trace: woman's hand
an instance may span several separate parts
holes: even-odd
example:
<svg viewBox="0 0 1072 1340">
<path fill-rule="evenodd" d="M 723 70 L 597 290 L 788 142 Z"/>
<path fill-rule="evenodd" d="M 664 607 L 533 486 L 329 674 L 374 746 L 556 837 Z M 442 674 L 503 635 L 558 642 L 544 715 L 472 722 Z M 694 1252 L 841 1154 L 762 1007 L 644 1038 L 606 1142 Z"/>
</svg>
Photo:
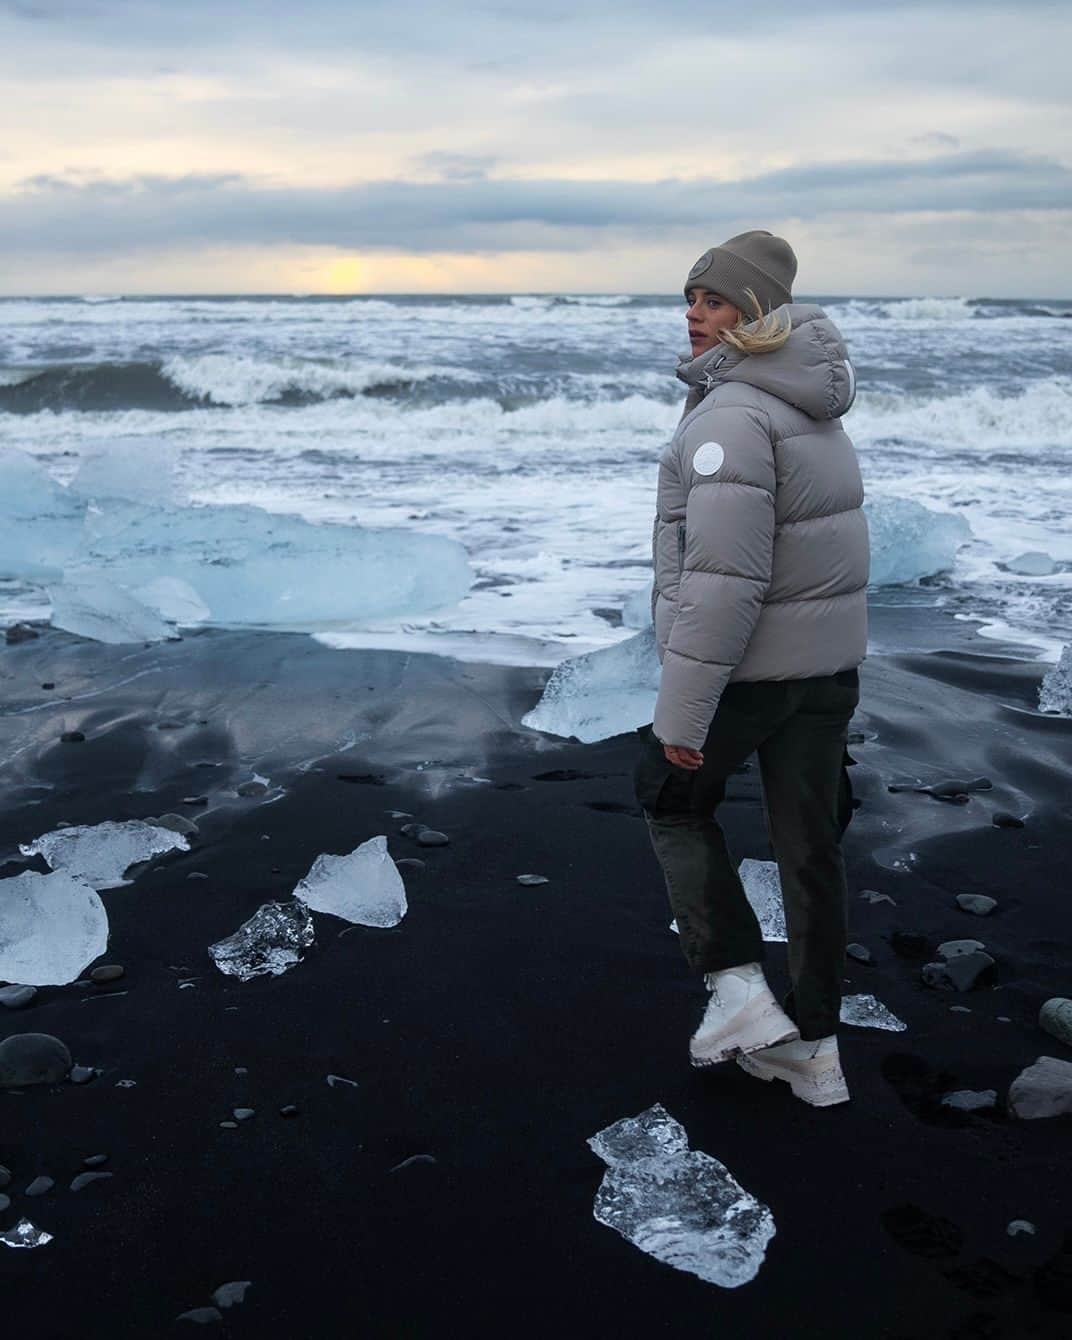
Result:
<svg viewBox="0 0 1072 1340">
<path fill-rule="evenodd" d="M 689 770 L 697 770 L 703 763 L 703 757 L 702 752 L 683 746 L 676 746 L 664 744 L 664 753 L 669 762 L 674 765 Z"/>
</svg>

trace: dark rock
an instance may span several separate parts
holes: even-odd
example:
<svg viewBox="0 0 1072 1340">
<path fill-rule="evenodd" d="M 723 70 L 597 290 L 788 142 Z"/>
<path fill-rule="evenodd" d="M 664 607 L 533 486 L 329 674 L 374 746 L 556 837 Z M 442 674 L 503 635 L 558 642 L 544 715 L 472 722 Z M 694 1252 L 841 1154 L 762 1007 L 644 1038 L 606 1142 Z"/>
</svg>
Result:
<svg viewBox="0 0 1072 1340">
<path fill-rule="evenodd" d="M 523 874 L 516 876 L 516 882 L 525 886 L 536 886 L 548 883 L 549 881 L 548 877 L 537 874 Z"/>
<path fill-rule="evenodd" d="M 227 1129 L 237 1129 L 239 1124 L 235 1121 L 229 1120 L 224 1120 L 219 1123 L 219 1127 Z"/>
<path fill-rule="evenodd" d="M 386 811 L 389 817 L 397 819 L 402 818 L 412 819 L 413 815 L 409 812 L 401 811 L 394 809 L 390 809 Z"/>
<path fill-rule="evenodd" d="M 1006 1231 L 1008 1236 L 1013 1237 L 1023 1234 L 1034 1236 L 1037 1230 L 1035 1224 L 1024 1219 L 1014 1219 L 1009 1222 Z"/>
<path fill-rule="evenodd" d="M 23 1033 L 10 1036 L 0 1043 L 0 1088 L 59 1082 L 64 1078 L 72 1066 L 72 1057 L 66 1045 L 59 1038 L 43 1033 Z"/>
<path fill-rule="evenodd" d="M 12 1180 L 12 1172 L 5 1166 L 0 1164 L 0 1188 L 8 1186 Z"/>
<path fill-rule="evenodd" d="M 12 985 L 0 988 L 0 1005 L 10 1009 L 23 1008 L 32 1002 L 37 993 L 35 986 Z"/>
<path fill-rule="evenodd" d="M 122 965 L 116 964 L 104 964 L 92 969 L 90 975 L 91 980 L 96 983 L 107 983 L 123 977 L 125 970 Z"/>
<path fill-rule="evenodd" d="M 186 876 L 187 880 L 192 880 L 196 879 L 200 880 L 210 878 L 205 872 L 191 872 Z"/>
<path fill-rule="evenodd" d="M 247 797 L 264 795 L 268 789 L 264 782 L 253 780 L 240 783 L 236 788 L 236 793 L 240 796 Z"/>
<path fill-rule="evenodd" d="M 898 930 L 891 932 L 888 938 L 890 946 L 899 957 L 909 959 L 919 959 L 925 957 L 929 951 L 928 940 L 919 932 Z"/>
<path fill-rule="evenodd" d="M 250 1120 L 255 1114 L 255 1109 L 244 1107 L 237 1107 L 232 1110 L 232 1114 L 237 1121 L 244 1122 Z"/>
<path fill-rule="evenodd" d="M 55 688 L 55 681 L 47 681 L 41 683 L 40 687 L 44 690 L 51 690 Z"/>
<path fill-rule="evenodd" d="M 996 900 L 985 895 L 969 894 L 957 894 L 956 903 L 961 910 L 982 916 L 991 913 L 997 906 Z"/>
<path fill-rule="evenodd" d="M 5 1194 L 0 1193 L 0 1213 L 5 1211 L 11 1206 L 11 1198 Z"/>
<path fill-rule="evenodd" d="M 86 737 L 83 732 L 76 730 L 63 732 L 60 737 L 60 742 L 84 742 Z"/>
<path fill-rule="evenodd" d="M 228 1308 L 243 1302 L 246 1293 L 251 1286 L 251 1281 L 234 1281 L 223 1284 L 213 1291 L 212 1297 L 215 1303 L 221 1308 Z"/>
<path fill-rule="evenodd" d="M 957 939 L 944 942 L 938 946 L 937 953 L 941 959 L 946 960 L 979 950 L 985 950 L 985 944 L 974 939 Z"/>
<path fill-rule="evenodd" d="M 975 950 L 969 953 L 955 955 L 942 962 L 931 963 L 924 966 L 921 976 L 926 985 L 942 989 L 955 989 L 964 993 L 981 985 L 992 985 L 996 975 L 996 961 L 988 954 L 980 950 Z"/>
<path fill-rule="evenodd" d="M 1038 1021 L 1040 1026 L 1052 1036 L 1067 1045 L 1072 1046 L 1072 1000 L 1060 997 L 1055 997 L 1046 1001 L 1040 1009 Z"/>
<path fill-rule="evenodd" d="M 299 1108 L 293 1104 L 288 1104 L 279 1108 L 280 1115 L 287 1118 L 292 1118 L 299 1115 Z"/>
<path fill-rule="evenodd" d="M 113 1174 L 109 1171 L 87 1171 L 76 1175 L 72 1180 L 69 1188 L 72 1192 L 76 1192 L 96 1181 L 112 1178 Z"/>
<path fill-rule="evenodd" d="M 69 1078 L 72 1083 L 80 1085 L 90 1082 L 99 1073 L 95 1068 L 78 1065 L 75 1065 L 70 1068 Z"/>
<path fill-rule="evenodd" d="M 196 823 L 183 816 L 169 812 L 150 820 L 154 825 L 188 836 L 198 836 L 200 831 Z"/>
<path fill-rule="evenodd" d="M 935 989 L 954 990 L 953 983 L 946 970 L 945 962 L 932 962 L 923 966 L 920 973 L 921 979 L 927 986 Z"/>
<path fill-rule="evenodd" d="M 873 964 L 873 958 L 871 951 L 861 944 L 853 942 L 846 946 L 846 954 L 854 960 L 863 964 Z"/>
<path fill-rule="evenodd" d="M 422 870 L 426 868 L 426 862 L 419 858 L 406 857 L 395 860 L 395 866 L 408 868 L 414 871 Z"/>
<path fill-rule="evenodd" d="M 1023 820 L 1007 811 L 996 811 L 992 817 L 992 822 L 993 826 L 1005 828 L 1023 828 L 1025 825 Z"/>
<path fill-rule="evenodd" d="M 974 1091 L 968 1090 L 958 1090 L 944 1095 L 940 1100 L 943 1106 L 963 1111 L 971 1111 L 991 1109 L 997 1106 L 997 1094 L 995 1090 Z"/>
<path fill-rule="evenodd" d="M 97 1167 L 107 1162 L 109 1157 L 107 1154 L 102 1153 L 89 1156 L 83 1159 L 83 1164 L 87 1167 Z"/>
<path fill-rule="evenodd" d="M 1010 1087 L 1007 1103 L 1010 1113 L 1022 1119 L 1036 1119 L 1072 1113 L 1072 1062 L 1042 1055 L 1017 1076 Z"/>
<path fill-rule="evenodd" d="M 425 829 L 425 824 L 414 821 L 402 825 L 400 829 L 401 833 L 408 836 L 415 836 Z"/>
<path fill-rule="evenodd" d="M 176 1319 L 177 1322 L 189 1322 L 197 1324 L 209 1324 L 223 1322 L 222 1313 L 215 1307 L 199 1307 L 179 1315 Z"/>
<path fill-rule="evenodd" d="M 333 1088 L 342 1085 L 358 1088 L 358 1082 L 342 1076 L 334 1074 L 327 1074 L 326 1081 L 329 1086 Z"/>
<path fill-rule="evenodd" d="M 14 623 L 7 628 L 5 636 L 7 644 L 14 645 L 39 638 L 38 632 L 28 625 L 23 623 Z"/>
<path fill-rule="evenodd" d="M 25 1189 L 24 1194 L 30 1197 L 36 1197 L 44 1194 L 51 1190 L 55 1184 L 53 1179 L 47 1175 L 42 1175 L 35 1178 L 29 1183 Z"/>
<path fill-rule="evenodd" d="M 450 840 L 447 835 L 437 830 L 429 829 L 423 829 L 416 834 L 416 839 L 419 845 L 426 847 L 447 845 Z"/>
<path fill-rule="evenodd" d="M 207 806 L 208 802 L 208 798 L 204 796 L 190 796 L 183 797 L 180 803 L 193 806 Z"/>
</svg>

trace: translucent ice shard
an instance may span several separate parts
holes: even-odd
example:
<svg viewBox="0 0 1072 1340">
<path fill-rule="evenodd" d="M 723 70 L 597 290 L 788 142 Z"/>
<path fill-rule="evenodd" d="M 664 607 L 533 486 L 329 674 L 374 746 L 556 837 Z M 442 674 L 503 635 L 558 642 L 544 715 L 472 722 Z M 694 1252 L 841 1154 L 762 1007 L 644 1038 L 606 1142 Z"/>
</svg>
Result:
<svg viewBox="0 0 1072 1340">
<path fill-rule="evenodd" d="M 62 871 L 45 874 L 31 871 L 0 881 L 0 980 L 32 986 L 65 984 L 78 978 L 85 966 L 106 951 L 108 938 L 108 917 L 102 901 L 91 885 Z"/>
<path fill-rule="evenodd" d="M 534 729 L 565 737 L 573 736 L 586 744 L 630 731 L 652 720 L 661 669 L 656 655 L 654 627 L 650 626 L 641 632 L 613 645 L 561 662 L 553 671 L 536 706 L 522 717 L 522 724 Z"/>
<path fill-rule="evenodd" d="M 747 897 L 759 921 L 763 939 L 772 942 L 787 942 L 787 934 L 778 868 L 775 862 L 763 861 L 746 858 L 740 862 L 738 870 Z"/>
<path fill-rule="evenodd" d="M 1064 645 L 1058 662 L 1047 670 L 1042 679 L 1039 689 L 1039 711 L 1047 713 L 1056 713 L 1064 715 L 1072 715 L 1072 643 Z"/>
<path fill-rule="evenodd" d="M 309 872 L 295 888 L 294 895 L 316 911 L 328 913 L 357 924 L 385 928 L 397 925 L 407 911 L 406 891 L 401 875 L 387 849 L 387 836 L 379 835 L 368 840 L 346 855 L 323 854 L 317 857 Z"/>
<path fill-rule="evenodd" d="M 868 525 L 871 557 L 869 584 L 873 586 L 903 585 L 953 568 L 958 548 L 973 538 L 971 528 L 964 517 L 956 513 L 939 512 L 909 498 L 893 495 L 868 499 L 863 508 Z"/>
<path fill-rule="evenodd" d="M 21 854 L 28 856 L 40 854 L 53 870 L 62 870 L 74 878 L 83 880 L 97 890 L 119 887 L 130 882 L 123 877 L 128 867 L 172 850 L 189 850 L 188 839 L 174 831 L 139 820 L 107 821 L 93 826 L 70 826 L 45 834 L 29 844 L 20 844 Z"/>
<path fill-rule="evenodd" d="M 302 957 L 301 950 L 311 945 L 315 939 L 311 914 L 301 901 L 293 899 L 284 903 L 273 902 L 265 904 L 232 935 L 210 946 L 208 951 L 219 971 L 246 981 L 260 975 L 279 975 L 300 961 Z"/>
<path fill-rule="evenodd" d="M 99 573 L 85 572 L 71 572 L 62 584 L 46 586 L 52 605 L 51 623 L 56 627 L 99 642 L 117 644 L 158 641 L 178 637 L 177 633 L 155 610 Z"/>
<path fill-rule="evenodd" d="M 906 1031 L 907 1025 L 871 994 L 864 993 L 844 996 L 841 1001 L 840 1022 L 855 1026 L 875 1028 L 890 1031 Z"/>
<path fill-rule="evenodd" d="M 722 1287 L 735 1288 L 751 1280 L 758 1272 L 775 1229 L 771 1211 L 740 1186 L 722 1163 L 701 1151 L 689 1151 L 686 1132 L 659 1103 L 634 1117 L 622 1119 L 591 1137 L 586 1143 L 608 1166 L 594 1200 L 594 1217 L 658 1260 Z"/>
<path fill-rule="evenodd" d="M 13 1227 L 0 1231 L 0 1241 L 11 1248 L 34 1248 L 44 1245 L 53 1240 L 53 1235 L 36 1227 L 32 1222 L 25 1218 L 21 1218 Z"/>
</svg>

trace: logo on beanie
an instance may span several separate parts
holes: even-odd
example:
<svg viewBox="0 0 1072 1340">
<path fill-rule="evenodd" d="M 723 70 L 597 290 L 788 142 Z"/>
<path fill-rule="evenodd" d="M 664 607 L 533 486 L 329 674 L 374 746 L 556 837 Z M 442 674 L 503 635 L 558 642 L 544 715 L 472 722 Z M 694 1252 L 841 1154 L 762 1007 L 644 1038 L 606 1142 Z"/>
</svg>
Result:
<svg viewBox="0 0 1072 1340">
<path fill-rule="evenodd" d="M 711 475 L 718 471 L 724 461 L 724 449 L 718 442 L 710 441 L 702 444 L 695 452 L 692 463 L 694 471 L 701 475 Z"/>
<path fill-rule="evenodd" d="M 713 248 L 705 252 L 695 263 L 691 269 L 688 278 L 691 280 L 697 277 L 708 269 L 713 258 Z"/>
</svg>

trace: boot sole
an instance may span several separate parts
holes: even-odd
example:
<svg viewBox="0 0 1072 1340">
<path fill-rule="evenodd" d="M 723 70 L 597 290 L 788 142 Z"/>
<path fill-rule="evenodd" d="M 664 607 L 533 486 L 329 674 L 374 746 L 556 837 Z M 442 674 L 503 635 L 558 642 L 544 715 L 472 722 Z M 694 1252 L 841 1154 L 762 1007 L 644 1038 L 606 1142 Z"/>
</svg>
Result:
<svg viewBox="0 0 1072 1340">
<path fill-rule="evenodd" d="M 765 1004 L 758 1016 L 747 1021 L 739 1031 L 721 1044 L 717 1051 L 704 1050 L 702 1043 L 699 1050 L 690 1044 L 690 1063 L 697 1068 L 705 1068 L 773 1046 L 779 1043 L 796 1039 L 799 1035 L 797 1027 L 772 999 Z"/>
<path fill-rule="evenodd" d="M 850 1100 L 851 1096 L 839 1065 L 837 1071 L 828 1069 L 817 1079 L 784 1070 L 769 1062 L 765 1065 L 747 1054 L 736 1058 L 739 1066 L 747 1073 L 765 1082 L 778 1079 L 788 1083 L 794 1095 L 810 1105 L 817 1106 L 836 1105 Z"/>
</svg>

